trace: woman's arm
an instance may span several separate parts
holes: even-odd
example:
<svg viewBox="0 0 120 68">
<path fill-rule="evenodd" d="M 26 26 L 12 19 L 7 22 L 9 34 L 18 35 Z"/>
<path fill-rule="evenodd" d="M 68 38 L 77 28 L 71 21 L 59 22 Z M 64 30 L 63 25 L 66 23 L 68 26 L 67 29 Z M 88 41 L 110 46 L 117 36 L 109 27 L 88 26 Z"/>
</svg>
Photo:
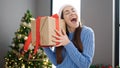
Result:
<svg viewBox="0 0 120 68">
<path fill-rule="evenodd" d="M 48 57 L 52 63 L 56 66 L 57 65 L 56 60 L 56 55 L 48 46 L 47 48 L 43 48 Z"/>
<path fill-rule="evenodd" d="M 95 46 L 94 37 L 94 32 L 92 31 L 87 30 L 85 31 L 83 32 L 85 33 L 81 34 L 85 36 L 81 36 L 81 39 L 84 39 L 82 40 L 83 48 L 83 53 L 80 53 L 77 49 L 72 42 L 68 43 L 65 47 L 71 59 L 71 61 L 72 59 L 74 63 L 79 67 L 84 68 L 88 68 L 90 65 L 91 64 L 94 53 L 94 44 Z"/>
</svg>

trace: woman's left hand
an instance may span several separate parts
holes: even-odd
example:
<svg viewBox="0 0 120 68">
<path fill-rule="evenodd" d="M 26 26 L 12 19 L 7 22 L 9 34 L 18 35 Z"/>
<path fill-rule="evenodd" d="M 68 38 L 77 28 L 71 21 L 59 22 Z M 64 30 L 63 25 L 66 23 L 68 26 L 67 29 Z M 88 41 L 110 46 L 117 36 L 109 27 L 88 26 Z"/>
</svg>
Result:
<svg viewBox="0 0 120 68">
<path fill-rule="evenodd" d="M 52 37 L 56 38 L 55 39 L 51 41 L 56 42 L 60 44 L 55 45 L 56 47 L 63 46 L 67 45 L 70 41 L 68 38 L 68 37 L 65 31 L 63 30 L 57 31 L 59 30 L 55 30 L 55 32 L 58 34 Z"/>
</svg>

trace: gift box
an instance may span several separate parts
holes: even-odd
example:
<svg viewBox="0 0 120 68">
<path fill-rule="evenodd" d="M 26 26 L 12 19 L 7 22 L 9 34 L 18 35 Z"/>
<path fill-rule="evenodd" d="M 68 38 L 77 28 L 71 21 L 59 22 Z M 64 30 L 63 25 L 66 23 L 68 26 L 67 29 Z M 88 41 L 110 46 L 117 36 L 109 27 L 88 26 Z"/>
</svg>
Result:
<svg viewBox="0 0 120 68">
<path fill-rule="evenodd" d="M 65 23 L 64 20 L 61 19 L 48 16 L 43 16 L 45 17 L 40 17 L 39 20 L 37 18 L 36 20 L 34 19 L 31 20 L 31 28 L 32 40 L 32 44 L 35 46 L 37 42 L 40 46 L 51 46 L 56 45 L 57 42 L 53 42 L 52 40 L 56 38 L 53 38 L 53 34 L 54 36 L 57 35 L 55 31 L 57 29 L 58 30 L 62 30 L 66 31 Z M 39 40 L 39 41 L 36 39 L 37 37 Z"/>
</svg>

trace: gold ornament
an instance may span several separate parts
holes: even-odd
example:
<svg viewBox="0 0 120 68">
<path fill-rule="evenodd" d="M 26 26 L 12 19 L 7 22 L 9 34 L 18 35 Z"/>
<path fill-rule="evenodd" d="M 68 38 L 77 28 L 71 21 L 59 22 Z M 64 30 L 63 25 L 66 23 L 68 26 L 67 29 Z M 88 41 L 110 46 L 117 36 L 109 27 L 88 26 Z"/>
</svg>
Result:
<svg viewBox="0 0 120 68">
<path fill-rule="evenodd" d="M 29 23 L 24 22 L 20 25 L 22 25 L 26 27 L 31 28 L 31 24 Z"/>
<path fill-rule="evenodd" d="M 25 35 L 24 40 L 27 40 L 29 38 L 26 36 Z"/>
<path fill-rule="evenodd" d="M 33 56 L 33 59 L 35 59 L 35 56 Z"/>
<path fill-rule="evenodd" d="M 30 66 L 27 67 L 30 68 Z"/>
<path fill-rule="evenodd" d="M 40 65 L 40 63 L 37 64 Z"/>
<path fill-rule="evenodd" d="M 21 68 L 25 68 L 25 64 L 22 64 Z"/>
<path fill-rule="evenodd" d="M 25 35 L 27 35 L 27 32 L 25 32 Z"/>
<path fill-rule="evenodd" d="M 15 64 L 16 65 L 17 65 L 16 61 Z"/>
<path fill-rule="evenodd" d="M 33 65 L 33 63 L 30 64 Z"/>
<path fill-rule="evenodd" d="M 6 66 L 8 63 L 9 62 L 5 62 Z"/>
<path fill-rule="evenodd" d="M 22 60 L 22 57 L 20 57 L 19 60 Z"/>
<path fill-rule="evenodd" d="M 12 46 L 14 47 L 15 45 L 13 42 Z"/>
<path fill-rule="evenodd" d="M 20 61 L 23 62 L 23 59 Z"/>
<path fill-rule="evenodd" d="M 8 56 L 11 57 L 11 55 Z"/>
<path fill-rule="evenodd" d="M 22 27 L 25 29 L 27 27 Z"/>
<path fill-rule="evenodd" d="M 25 26 L 27 25 L 26 22 L 23 22 L 22 25 Z"/>
<path fill-rule="evenodd" d="M 28 22 L 28 27 L 31 28 L 31 24 L 29 23 Z"/>
<path fill-rule="evenodd" d="M 7 60 L 7 58 L 4 59 Z"/>
<path fill-rule="evenodd" d="M 47 62 L 42 63 L 45 65 L 47 65 Z"/>
<path fill-rule="evenodd" d="M 6 60 L 9 61 L 8 57 Z"/>
<path fill-rule="evenodd" d="M 30 53 L 33 53 L 32 49 L 31 51 L 30 49 Z"/>
<path fill-rule="evenodd" d="M 20 34 L 16 37 L 19 39 L 21 39 L 22 35 Z"/>
<path fill-rule="evenodd" d="M 34 48 L 34 47 L 31 43 L 29 46 L 30 51 L 31 50 L 35 49 Z"/>
<path fill-rule="evenodd" d="M 8 68 L 12 68 L 10 65 Z"/>
<path fill-rule="evenodd" d="M 25 44 L 20 43 L 19 46 L 20 49 L 22 49 L 24 45 Z"/>
<path fill-rule="evenodd" d="M 14 62 L 14 60 L 10 60 L 13 62 Z"/>
<path fill-rule="evenodd" d="M 17 41 L 20 42 L 20 40 Z"/>
<path fill-rule="evenodd" d="M 46 58 L 45 61 L 48 62 L 49 62 L 48 58 Z"/>
</svg>

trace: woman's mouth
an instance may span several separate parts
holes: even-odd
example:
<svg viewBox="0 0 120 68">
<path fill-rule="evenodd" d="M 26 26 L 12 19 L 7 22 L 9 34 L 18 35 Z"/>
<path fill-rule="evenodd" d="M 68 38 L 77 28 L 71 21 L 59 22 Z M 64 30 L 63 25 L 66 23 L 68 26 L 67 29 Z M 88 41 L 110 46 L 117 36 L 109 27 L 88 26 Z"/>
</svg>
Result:
<svg viewBox="0 0 120 68">
<path fill-rule="evenodd" d="M 72 18 L 71 21 L 72 23 L 76 23 L 77 22 L 77 18 Z"/>
</svg>

